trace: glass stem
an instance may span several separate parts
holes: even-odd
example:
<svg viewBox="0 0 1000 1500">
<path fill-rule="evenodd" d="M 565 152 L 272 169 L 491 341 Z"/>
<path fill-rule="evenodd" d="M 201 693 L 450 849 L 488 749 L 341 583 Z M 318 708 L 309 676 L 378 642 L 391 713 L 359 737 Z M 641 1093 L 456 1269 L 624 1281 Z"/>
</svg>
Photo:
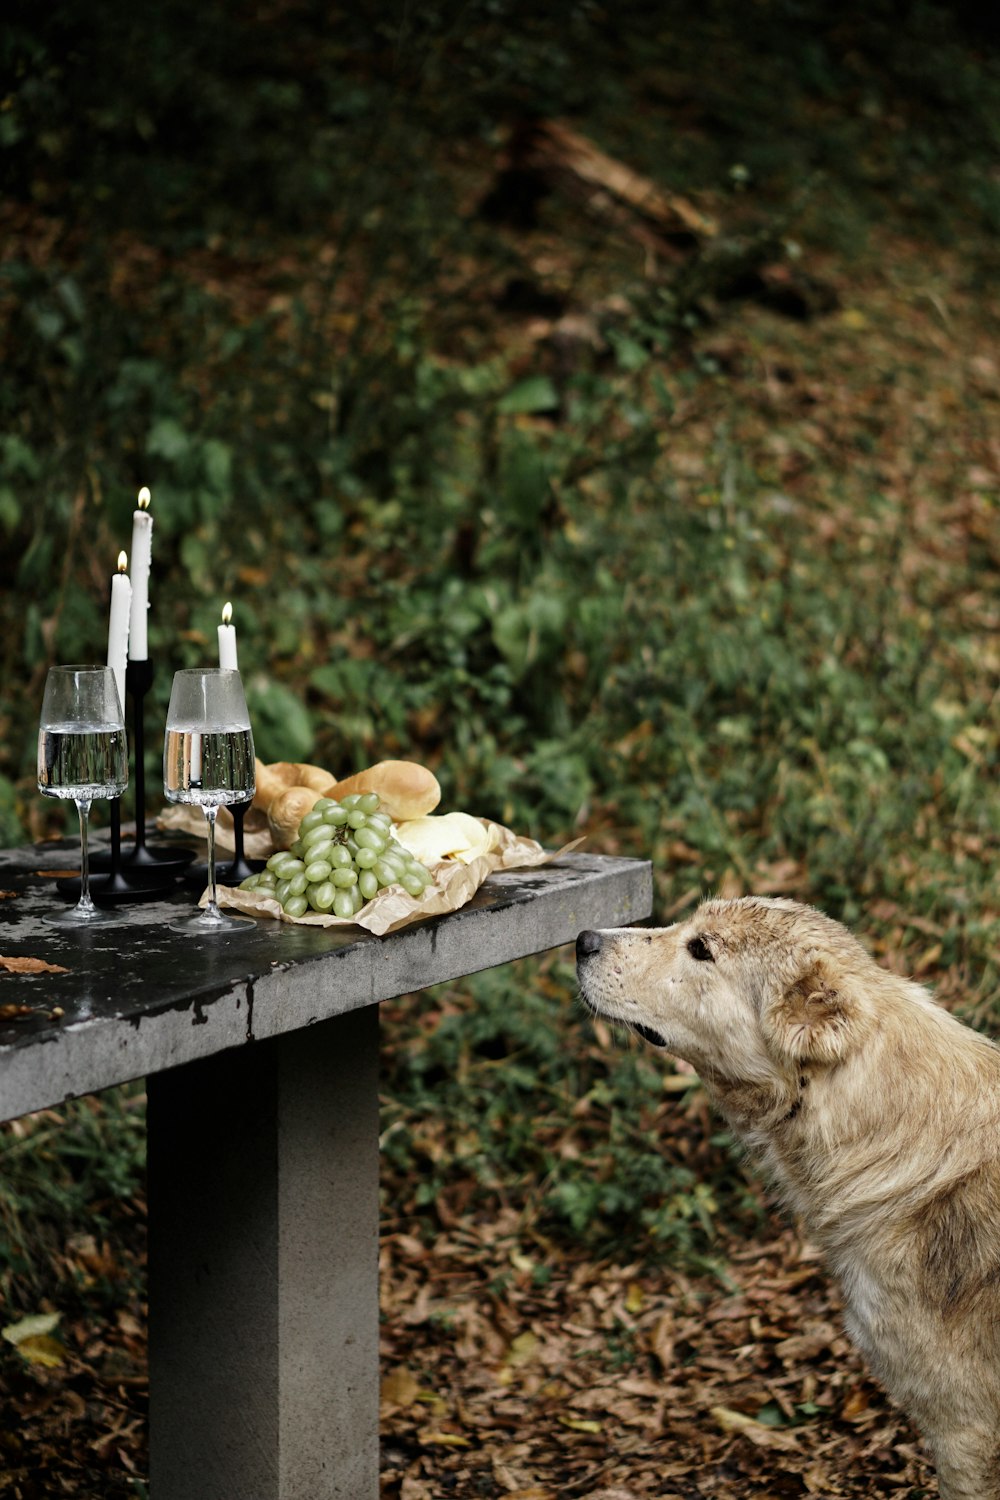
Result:
<svg viewBox="0 0 1000 1500">
<path fill-rule="evenodd" d="M 209 884 L 209 899 L 206 911 L 212 915 L 218 915 L 216 875 L 215 836 L 217 811 L 217 807 L 203 807 L 207 823 L 207 864 Z"/>
<path fill-rule="evenodd" d="M 88 842 L 90 799 L 76 799 L 80 825 L 81 859 L 81 891 L 77 909 L 89 911 L 95 910 L 89 887 L 89 847 Z"/>
</svg>

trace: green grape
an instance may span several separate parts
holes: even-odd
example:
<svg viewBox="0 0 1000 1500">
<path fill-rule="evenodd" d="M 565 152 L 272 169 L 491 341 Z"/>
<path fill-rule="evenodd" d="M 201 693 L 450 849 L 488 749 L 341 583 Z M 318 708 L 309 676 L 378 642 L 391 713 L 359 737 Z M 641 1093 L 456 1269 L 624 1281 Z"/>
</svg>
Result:
<svg viewBox="0 0 1000 1500">
<path fill-rule="evenodd" d="M 298 833 L 300 838 L 304 837 L 310 831 L 323 823 L 323 811 L 315 806 L 311 811 L 304 815 L 299 824 Z"/>
<path fill-rule="evenodd" d="M 320 884 L 330 878 L 333 866 L 327 859 L 316 859 L 306 866 L 304 871 L 307 884 Z"/>
<path fill-rule="evenodd" d="M 424 883 L 419 876 L 412 875 L 408 870 L 401 875 L 400 883 L 408 894 L 414 897 L 420 896 L 424 889 Z"/>
<path fill-rule="evenodd" d="M 378 794 L 373 792 L 361 794 L 357 806 L 367 814 L 375 813 L 379 809 L 380 801 Z"/>
<path fill-rule="evenodd" d="M 350 888 L 348 893 L 352 898 L 354 914 L 360 911 L 365 904 L 365 898 L 361 892 L 358 883 Z"/>
<path fill-rule="evenodd" d="M 330 849 L 327 857 L 334 868 L 351 866 L 351 854 L 348 848 L 342 843 L 336 843 Z"/>
<path fill-rule="evenodd" d="M 253 875 L 243 880 L 240 884 L 239 889 L 251 891 L 257 888 L 259 879 L 258 875 Z"/>
<path fill-rule="evenodd" d="M 362 847 L 358 849 L 357 853 L 354 858 L 355 865 L 361 870 L 371 870 L 374 866 L 378 858 L 378 853 L 375 849 Z"/>
<path fill-rule="evenodd" d="M 425 886 L 433 882 L 433 878 L 430 871 L 420 862 L 413 858 L 409 868 L 411 872 L 419 876 L 422 880 Z"/>
<path fill-rule="evenodd" d="M 345 796 L 339 800 L 341 806 L 349 810 L 356 808 L 360 802 L 362 794 L 357 793 L 353 793 Z"/>
<path fill-rule="evenodd" d="M 329 826 L 336 827 L 344 825 L 347 821 L 348 815 L 348 810 L 339 803 L 334 802 L 323 812 L 323 821 Z"/>
<path fill-rule="evenodd" d="M 289 916 L 298 918 L 304 916 L 308 909 L 308 903 L 305 895 L 300 894 L 289 895 L 284 904 L 284 910 Z"/>
<path fill-rule="evenodd" d="M 288 851 L 278 851 L 269 858 L 266 863 L 266 869 L 269 871 L 276 871 L 287 855 Z"/>
<path fill-rule="evenodd" d="M 307 875 L 305 871 L 301 871 L 292 876 L 289 881 L 289 889 L 292 896 L 304 895 L 309 883 Z"/>
<path fill-rule="evenodd" d="M 347 823 L 353 829 L 357 830 L 363 828 L 367 824 L 368 818 L 367 814 L 359 808 L 352 808 L 348 814 Z"/>
<path fill-rule="evenodd" d="M 356 884 L 358 880 L 358 873 L 351 867 L 340 867 L 333 871 L 330 878 L 335 887 L 344 889 Z"/>
<path fill-rule="evenodd" d="M 388 835 L 392 827 L 392 820 L 387 814 L 380 812 L 368 815 L 368 826 L 384 832 Z"/>
<path fill-rule="evenodd" d="M 355 840 L 359 848 L 367 848 L 380 853 L 386 848 L 387 840 L 381 833 L 369 827 L 363 827 L 356 829 Z"/>
<path fill-rule="evenodd" d="M 354 914 L 354 905 L 352 897 L 349 891 L 345 889 L 337 892 L 332 904 L 335 915 L 341 918 L 350 919 Z"/>
<path fill-rule="evenodd" d="M 334 836 L 333 831 L 326 823 L 321 823 L 303 836 L 302 841 L 304 848 L 307 852 L 322 843 L 329 842 Z"/>
<path fill-rule="evenodd" d="M 379 888 L 379 883 L 373 869 L 363 867 L 358 878 L 358 887 L 365 901 L 371 900 L 376 895 Z"/>
<path fill-rule="evenodd" d="M 290 882 L 285 879 L 279 878 L 274 891 L 275 898 L 282 906 L 290 893 Z"/>
<path fill-rule="evenodd" d="M 305 867 L 305 862 L 287 852 L 286 857 L 279 866 L 276 872 L 280 878 L 284 877 L 290 879 L 295 875 L 301 873 Z"/>
<path fill-rule="evenodd" d="M 327 912 L 332 908 L 337 891 L 331 881 L 327 881 L 315 886 L 311 886 L 307 893 L 308 902 L 314 909 L 320 912 Z"/>
<path fill-rule="evenodd" d="M 276 884 L 277 878 L 273 871 L 266 869 L 258 875 L 258 889 L 267 890 L 272 890 Z"/>
<path fill-rule="evenodd" d="M 311 811 L 323 814 L 330 808 L 335 805 L 333 799 L 324 796 L 319 798 L 314 805 Z"/>
<path fill-rule="evenodd" d="M 390 865 L 385 859 L 379 859 L 373 868 L 380 886 L 385 887 L 397 883 L 399 876 L 399 871 L 394 864 Z"/>
<path fill-rule="evenodd" d="M 298 838 L 291 844 L 289 852 L 296 857 L 301 857 L 304 847 L 301 838 Z"/>
</svg>

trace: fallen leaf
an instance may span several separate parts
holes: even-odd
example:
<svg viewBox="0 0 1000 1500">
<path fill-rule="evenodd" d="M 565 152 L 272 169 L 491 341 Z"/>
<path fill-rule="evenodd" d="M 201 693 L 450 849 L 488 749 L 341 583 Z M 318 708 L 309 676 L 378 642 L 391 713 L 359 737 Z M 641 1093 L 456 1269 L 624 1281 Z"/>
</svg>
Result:
<svg viewBox="0 0 1000 1500">
<path fill-rule="evenodd" d="M 51 1334 L 60 1322 L 61 1314 L 57 1312 L 27 1316 L 0 1329 L 0 1336 L 16 1347 L 25 1339 Z"/>
<path fill-rule="evenodd" d="M 381 1398 L 383 1402 L 394 1406 L 405 1407 L 411 1405 L 416 1399 L 421 1389 L 420 1384 L 410 1370 L 405 1367 L 399 1367 L 388 1372 L 381 1384 Z"/>
<path fill-rule="evenodd" d="M 18 1345 L 18 1352 L 31 1363 L 48 1368 L 59 1368 L 65 1363 L 65 1352 L 62 1345 L 50 1336 L 39 1336 L 22 1340 Z"/>
<path fill-rule="evenodd" d="M 521 1366 L 528 1363 L 536 1356 L 540 1342 L 536 1334 L 530 1331 L 526 1331 L 512 1340 L 506 1359 L 506 1363 L 512 1366 Z"/>
<path fill-rule="evenodd" d="M 28 1362 L 48 1368 L 57 1368 L 65 1363 L 65 1351 L 60 1343 L 50 1336 L 60 1321 L 60 1313 L 30 1315 L 15 1323 L 6 1325 L 0 1332 L 5 1340 L 13 1345 Z"/>
<path fill-rule="evenodd" d="M 0 900 L 17 899 L 18 893 L 14 891 L 4 890 L 0 890 Z"/>
<path fill-rule="evenodd" d="M 798 1440 L 794 1434 L 788 1431 L 766 1425 L 743 1413 L 721 1406 L 711 1407 L 711 1415 L 724 1432 L 735 1433 L 745 1436 L 756 1445 L 763 1448 L 772 1448 L 788 1451 L 798 1448 Z"/>
<path fill-rule="evenodd" d="M 18 1004 L 5 1004 L 0 1006 L 0 1021 L 21 1020 L 31 1016 L 35 1013 L 30 1006 Z"/>
<path fill-rule="evenodd" d="M 626 1311 L 634 1316 L 642 1310 L 645 1300 L 642 1286 L 638 1283 L 632 1282 L 628 1287 L 625 1302 Z"/>
<path fill-rule="evenodd" d="M 66 879 L 79 878 L 81 873 L 79 870 L 65 869 L 36 870 L 33 873 L 36 877 L 44 879 Z"/>
<path fill-rule="evenodd" d="M 578 1419 L 560 1416 L 559 1420 L 561 1424 L 573 1430 L 588 1433 L 601 1433 L 603 1424 L 593 1419 Z"/>
<path fill-rule="evenodd" d="M 453 1447 L 468 1447 L 472 1446 L 470 1439 L 457 1434 L 435 1430 L 425 1429 L 418 1434 L 419 1441 L 426 1445 L 435 1445 Z"/>
<path fill-rule="evenodd" d="M 52 964 L 40 959 L 22 956 L 0 956 L 0 967 L 12 973 L 25 973 L 29 974 L 44 973 L 64 973 L 69 971 L 66 967 Z"/>
</svg>

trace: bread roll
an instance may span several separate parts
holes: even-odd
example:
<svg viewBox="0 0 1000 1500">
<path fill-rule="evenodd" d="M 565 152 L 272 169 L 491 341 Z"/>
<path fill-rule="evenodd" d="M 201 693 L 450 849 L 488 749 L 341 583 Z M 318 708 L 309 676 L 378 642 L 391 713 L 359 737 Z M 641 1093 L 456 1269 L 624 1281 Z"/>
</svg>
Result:
<svg viewBox="0 0 1000 1500">
<path fill-rule="evenodd" d="M 298 779 L 298 768 L 294 763 L 280 762 L 265 764 L 255 759 L 256 787 L 253 805 L 266 811 L 270 806 L 273 800 L 282 790 L 297 783 Z"/>
<path fill-rule="evenodd" d="M 271 803 L 267 811 L 268 823 L 276 849 L 287 849 L 296 838 L 300 821 L 313 807 L 320 797 L 320 793 L 307 786 L 293 786 L 283 788 Z"/>
<path fill-rule="evenodd" d="M 291 768 L 296 774 L 292 783 L 297 786 L 306 786 L 322 794 L 327 794 L 330 787 L 335 784 L 336 778 L 331 772 L 318 766 L 306 763 L 298 763 Z"/>
<path fill-rule="evenodd" d="M 265 764 L 256 758 L 256 790 L 252 805 L 267 812 L 275 798 L 284 790 L 293 786 L 305 786 L 322 793 L 335 782 L 336 778 L 328 770 L 306 763 L 277 762 Z"/>
<path fill-rule="evenodd" d="M 324 794 L 338 800 L 353 793 L 376 792 L 379 796 L 383 810 L 398 823 L 428 814 L 439 804 L 441 795 L 440 785 L 431 771 L 415 762 L 398 760 L 386 760 L 335 784 Z"/>
</svg>

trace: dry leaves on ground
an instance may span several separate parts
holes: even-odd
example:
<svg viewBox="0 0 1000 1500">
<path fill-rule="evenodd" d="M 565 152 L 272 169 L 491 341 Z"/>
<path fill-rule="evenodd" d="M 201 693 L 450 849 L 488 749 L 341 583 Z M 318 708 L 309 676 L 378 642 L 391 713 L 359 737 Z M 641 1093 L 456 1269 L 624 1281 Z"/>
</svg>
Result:
<svg viewBox="0 0 1000 1500">
<path fill-rule="evenodd" d="M 388 1236 L 383 1247 L 383 1496 L 397 1500 L 439 1500 L 446 1496 L 520 1497 L 524 1500 L 671 1500 L 671 1496 L 742 1500 L 749 1495 L 863 1498 L 936 1494 L 935 1481 L 915 1433 L 870 1380 L 841 1328 L 835 1293 L 811 1250 L 791 1230 L 776 1227 L 758 1244 L 734 1248 L 730 1289 L 713 1276 L 693 1277 L 556 1255 L 517 1237 L 524 1231 L 513 1216 L 487 1225 L 462 1225 L 429 1248 L 404 1233 Z"/>
</svg>

